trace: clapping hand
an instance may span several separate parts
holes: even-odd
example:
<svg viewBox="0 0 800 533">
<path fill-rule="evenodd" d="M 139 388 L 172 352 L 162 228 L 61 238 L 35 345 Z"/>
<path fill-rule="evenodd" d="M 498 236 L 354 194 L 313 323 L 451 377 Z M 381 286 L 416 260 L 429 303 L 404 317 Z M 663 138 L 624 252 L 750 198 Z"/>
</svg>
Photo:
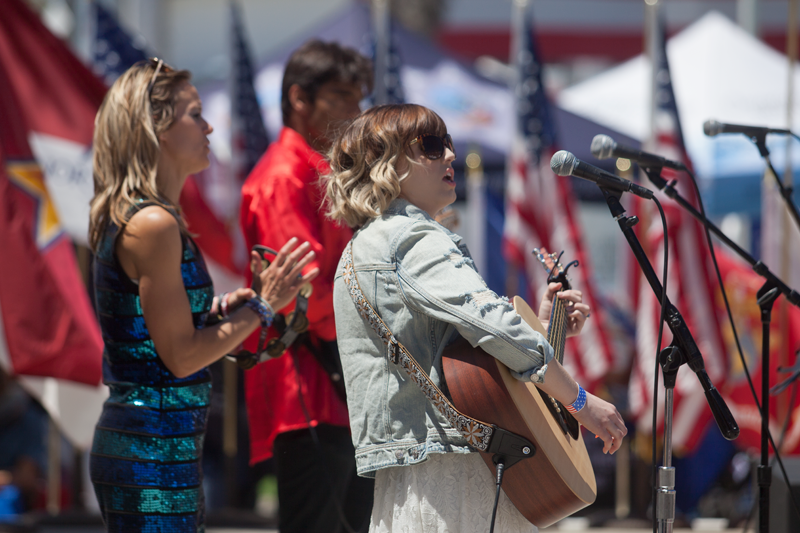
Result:
<svg viewBox="0 0 800 533">
<path fill-rule="evenodd" d="M 276 312 L 290 303 L 305 284 L 316 278 L 319 273 L 319 268 L 314 268 L 302 276 L 302 271 L 315 257 L 315 253 L 311 250 L 311 246 L 307 241 L 297 247 L 298 238 L 292 237 L 280 250 L 268 267 L 262 270 L 262 259 L 256 251 L 251 251 L 251 270 L 260 274 L 254 275 L 252 288 L 265 299 Z"/>
</svg>

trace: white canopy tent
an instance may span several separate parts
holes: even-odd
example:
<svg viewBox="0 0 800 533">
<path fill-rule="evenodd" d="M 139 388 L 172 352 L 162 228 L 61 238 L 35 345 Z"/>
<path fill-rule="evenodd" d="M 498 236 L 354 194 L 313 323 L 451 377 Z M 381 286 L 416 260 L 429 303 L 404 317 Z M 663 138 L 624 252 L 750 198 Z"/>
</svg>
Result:
<svg viewBox="0 0 800 533">
<path fill-rule="evenodd" d="M 667 41 L 667 51 L 674 90 L 687 149 L 699 178 L 702 195 L 709 214 L 720 215 L 730 212 L 758 213 L 760 209 L 760 182 L 765 166 L 755 145 L 743 135 L 732 134 L 707 137 L 703 132 L 703 123 L 711 118 L 720 122 L 784 128 L 800 131 L 800 68 L 796 65 L 792 70 L 794 111 L 791 122 L 787 125 L 788 61 L 785 56 L 753 37 L 724 16 L 716 12 L 711 12 Z M 651 72 L 649 58 L 641 55 L 590 79 L 562 91 L 557 101 L 562 108 L 642 141 L 650 136 Z M 770 135 L 767 140 L 773 164 L 780 175 L 785 171 L 786 137 Z M 800 169 L 800 147 L 797 140 L 790 141 L 793 169 Z"/>
</svg>

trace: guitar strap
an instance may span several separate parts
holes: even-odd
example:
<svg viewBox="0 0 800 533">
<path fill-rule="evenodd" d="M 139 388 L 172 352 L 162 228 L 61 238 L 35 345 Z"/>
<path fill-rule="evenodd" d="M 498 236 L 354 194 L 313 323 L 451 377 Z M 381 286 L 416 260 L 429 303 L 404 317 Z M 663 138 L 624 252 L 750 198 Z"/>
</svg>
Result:
<svg viewBox="0 0 800 533">
<path fill-rule="evenodd" d="M 343 253 L 344 264 L 343 277 L 353 301 L 362 317 L 372 328 L 388 347 L 388 354 L 391 362 L 401 367 L 406 373 L 420 388 L 433 405 L 466 440 L 473 447 L 484 452 L 489 451 L 492 436 L 498 428 L 459 412 L 450 401 L 434 383 L 406 348 L 395 337 L 365 297 L 356 276 L 352 255 L 352 239 L 346 247 Z"/>
</svg>

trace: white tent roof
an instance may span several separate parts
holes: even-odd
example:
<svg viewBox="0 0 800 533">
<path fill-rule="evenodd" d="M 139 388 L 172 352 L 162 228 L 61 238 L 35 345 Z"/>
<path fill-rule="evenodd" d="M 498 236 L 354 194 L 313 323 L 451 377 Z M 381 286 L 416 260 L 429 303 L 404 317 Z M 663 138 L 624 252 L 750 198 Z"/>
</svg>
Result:
<svg viewBox="0 0 800 533">
<path fill-rule="evenodd" d="M 758 211 L 759 205 L 753 198 L 760 194 L 759 179 L 763 173 L 764 163 L 754 145 L 744 135 L 726 135 L 710 138 L 703 134 L 703 123 L 711 118 L 719 122 L 787 128 L 788 63 L 786 57 L 750 35 L 718 12 L 710 12 L 667 42 L 667 53 L 685 141 L 701 183 L 710 211 Z M 640 140 L 646 140 L 650 134 L 651 69 L 649 59 L 642 55 L 561 92 L 558 101 L 563 108 Z M 786 139 L 770 135 L 768 144 L 776 170 L 782 175 L 784 169 Z M 800 126 L 800 67 L 793 68 L 794 84 L 793 93 L 794 111 L 790 127 L 796 132 Z M 792 145 L 794 168 L 800 168 L 800 147 L 795 140 Z"/>
</svg>

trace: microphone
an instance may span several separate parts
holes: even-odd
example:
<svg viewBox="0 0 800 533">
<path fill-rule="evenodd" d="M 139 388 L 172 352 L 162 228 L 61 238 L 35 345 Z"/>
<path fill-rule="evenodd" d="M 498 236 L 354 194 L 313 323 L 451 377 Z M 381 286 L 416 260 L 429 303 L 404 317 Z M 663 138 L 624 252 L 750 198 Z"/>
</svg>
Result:
<svg viewBox="0 0 800 533">
<path fill-rule="evenodd" d="M 591 153 L 599 159 L 607 159 L 612 157 L 625 158 L 636 162 L 642 167 L 665 167 L 677 170 L 685 170 L 686 168 L 682 163 L 670 160 L 660 156 L 621 145 L 615 142 L 610 136 L 599 134 L 594 137 L 591 144 Z"/>
<path fill-rule="evenodd" d="M 593 182 L 602 188 L 610 189 L 623 192 L 630 192 L 645 199 L 652 199 L 654 194 L 652 191 L 594 166 L 578 160 L 573 154 L 564 150 L 555 153 L 551 159 L 551 168 L 558 176 L 568 176 L 570 175 Z"/>
<path fill-rule="evenodd" d="M 703 128 L 705 135 L 712 137 L 722 133 L 742 133 L 749 137 L 755 137 L 760 135 L 764 135 L 768 133 L 787 134 L 791 134 L 791 130 L 763 127 L 721 123 L 714 120 L 707 120 L 704 124 Z"/>
</svg>

